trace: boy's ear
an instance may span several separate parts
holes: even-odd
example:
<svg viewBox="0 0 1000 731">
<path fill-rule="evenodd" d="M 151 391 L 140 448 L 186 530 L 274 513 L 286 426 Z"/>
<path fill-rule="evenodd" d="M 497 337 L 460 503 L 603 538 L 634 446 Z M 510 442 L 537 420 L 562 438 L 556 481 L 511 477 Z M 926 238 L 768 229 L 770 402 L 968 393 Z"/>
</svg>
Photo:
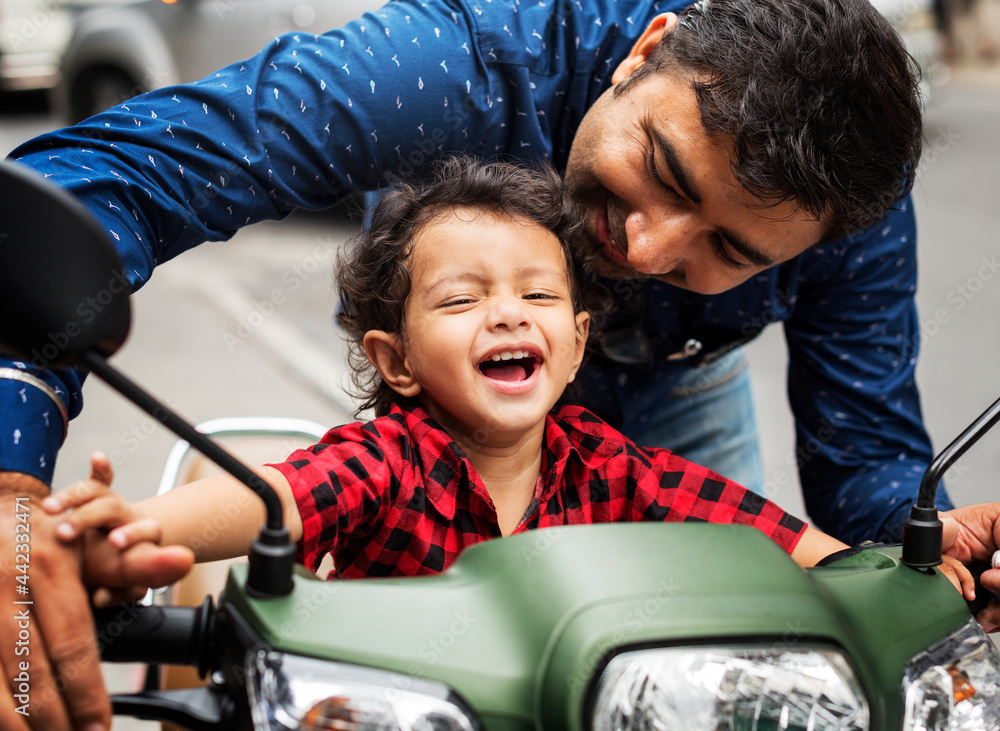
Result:
<svg viewBox="0 0 1000 731">
<path fill-rule="evenodd" d="M 582 363 L 585 353 L 589 333 L 590 319 L 590 314 L 586 312 L 581 312 L 576 315 L 577 332 L 575 357 L 573 367 L 568 380 L 568 384 L 573 381 L 578 370 Z"/>
<path fill-rule="evenodd" d="M 616 84 L 626 79 L 644 63 L 653 49 L 666 33 L 672 32 L 677 23 L 677 16 L 673 13 L 664 13 L 655 17 L 633 46 L 629 54 L 614 71 L 612 77 L 612 83 Z"/>
<path fill-rule="evenodd" d="M 363 340 L 364 347 L 367 358 L 383 379 L 394 391 L 405 397 L 412 397 L 417 395 L 422 388 L 410 368 L 406 359 L 404 346 L 397 335 L 378 330 L 373 330 L 366 333 Z"/>
</svg>

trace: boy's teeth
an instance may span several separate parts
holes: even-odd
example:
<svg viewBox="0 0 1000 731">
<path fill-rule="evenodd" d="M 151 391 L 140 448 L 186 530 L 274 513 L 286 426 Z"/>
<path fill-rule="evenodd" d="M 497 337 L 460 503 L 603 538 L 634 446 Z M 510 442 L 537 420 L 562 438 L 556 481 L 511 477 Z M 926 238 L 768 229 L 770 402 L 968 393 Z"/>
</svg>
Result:
<svg viewBox="0 0 1000 731">
<path fill-rule="evenodd" d="M 528 357 L 528 353 L 520 350 L 511 352 L 510 351 L 494 354 L 491 358 L 492 361 L 496 361 L 518 359 Z"/>
</svg>

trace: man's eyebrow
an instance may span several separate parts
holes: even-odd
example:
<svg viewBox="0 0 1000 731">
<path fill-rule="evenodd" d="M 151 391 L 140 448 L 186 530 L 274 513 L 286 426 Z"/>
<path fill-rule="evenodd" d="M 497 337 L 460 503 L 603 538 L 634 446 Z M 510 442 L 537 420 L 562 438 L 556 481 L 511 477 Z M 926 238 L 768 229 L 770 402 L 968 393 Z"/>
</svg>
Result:
<svg viewBox="0 0 1000 731">
<path fill-rule="evenodd" d="M 758 266 L 766 268 L 772 266 L 775 262 L 775 258 L 768 255 L 763 252 L 760 247 L 751 244 L 734 232 L 724 229 L 720 229 L 719 234 L 728 244 L 752 264 Z"/>
<path fill-rule="evenodd" d="M 651 136 L 655 145 L 659 150 L 665 162 L 682 193 L 696 204 L 702 203 L 702 197 L 692 182 L 690 177 L 682 164 L 672 143 L 655 128 L 651 128 Z"/>
</svg>

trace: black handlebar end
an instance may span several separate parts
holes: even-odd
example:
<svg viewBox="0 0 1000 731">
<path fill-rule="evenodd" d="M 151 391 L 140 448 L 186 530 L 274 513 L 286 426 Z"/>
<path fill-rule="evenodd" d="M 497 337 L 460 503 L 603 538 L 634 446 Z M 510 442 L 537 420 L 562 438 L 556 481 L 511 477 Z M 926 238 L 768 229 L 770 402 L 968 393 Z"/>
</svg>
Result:
<svg viewBox="0 0 1000 731">
<path fill-rule="evenodd" d="M 925 508 L 915 504 L 904 524 L 901 562 L 906 566 L 916 569 L 927 569 L 942 564 L 941 552 L 943 525 L 938 516 L 936 507 Z"/>
</svg>

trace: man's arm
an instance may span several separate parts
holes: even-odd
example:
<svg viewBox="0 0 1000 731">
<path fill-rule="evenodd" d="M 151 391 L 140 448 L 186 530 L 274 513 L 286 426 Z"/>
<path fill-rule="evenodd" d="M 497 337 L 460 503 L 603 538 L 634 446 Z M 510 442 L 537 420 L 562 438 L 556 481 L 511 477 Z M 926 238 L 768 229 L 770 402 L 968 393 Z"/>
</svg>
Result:
<svg viewBox="0 0 1000 731">
<path fill-rule="evenodd" d="M 882 223 L 861 234 L 806 252 L 801 275 L 800 298 L 786 328 L 789 351 L 789 398 L 796 420 L 797 459 L 807 512 L 819 528 L 849 543 L 899 540 L 905 518 L 915 500 L 921 475 L 934 454 L 923 423 L 914 372 L 919 344 L 919 325 L 914 299 L 916 284 L 916 233 L 911 200 L 907 198 Z M 944 510 L 953 507 L 944 489 L 938 491 L 938 506 Z"/>
<path fill-rule="evenodd" d="M 233 65 L 194 84 L 160 90 L 128 101 L 79 125 L 36 137 L 13 152 L 11 158 L 74 194 L 106 230 L 123 263 L 123 278 L 108 285 L 136 290 L 148 280 L 157 265 L 205 241 L 229 239 L 240 227 L 262 220 L 282 218 L 296 208 L 328 208 L 357 190 L 376 188 L 386 171 L 419 172 L 445 150 L 481 149 L 503 154 L 483 127 L 492 125 L 497 136 L 507 134 L 503 120 L 512 115 L 490 96 L 491 85 L 478 53 L 476 30 L 444 0 L 431 0 L 414 16 L 412 6 L 400 2 L 320 37 L 294 33 L 278 38 L 255 57 Z M 74 371 L 45 373 L 45 353 L 25 365 L 0 360 L 0 468 L 36 475 L 48 483 L 64 428 L 55 405 L 38 389 L 2 376 L 18 369 L 45 382 L 62 400 L 70 420 L 80 411 L 80 374 Z M 82 302 L 77 311 L 85 321 L 98 315 L 100 304 Z"/>
</svg>

